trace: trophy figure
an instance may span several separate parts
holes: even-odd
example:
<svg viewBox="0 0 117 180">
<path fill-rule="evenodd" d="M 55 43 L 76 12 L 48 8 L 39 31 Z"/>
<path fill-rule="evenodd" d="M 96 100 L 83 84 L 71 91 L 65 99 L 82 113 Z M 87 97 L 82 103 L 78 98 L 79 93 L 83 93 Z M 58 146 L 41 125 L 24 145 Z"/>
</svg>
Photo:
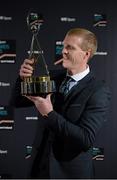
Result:
<svg viewBox="0 0 117 180">
<path fill-rule="evenodd" d="M 21 94 L 24 95 L 39 96 L 46 97 L 46 95 L 50 93 L 54 93 L 56 91 L 55 84 L 54 80 L 51 80 L 49 73 L 49 71 L 44 57 L 43 52 L 40 46 L 37 36 L 40 29 L 40 27 L 43 23 L 43 18 L 41 14 L 34 13 L 30 13 L 27 17 L 27 24 L 32 33 L 32 38 L 30 50 L 29 55 L 29 59 L 33 59 L 34 61 L 33 66 L 34 72 L 33 70 L 33 75 L 30 77 L 25 77 L 21 83 Z"/>
</svg>

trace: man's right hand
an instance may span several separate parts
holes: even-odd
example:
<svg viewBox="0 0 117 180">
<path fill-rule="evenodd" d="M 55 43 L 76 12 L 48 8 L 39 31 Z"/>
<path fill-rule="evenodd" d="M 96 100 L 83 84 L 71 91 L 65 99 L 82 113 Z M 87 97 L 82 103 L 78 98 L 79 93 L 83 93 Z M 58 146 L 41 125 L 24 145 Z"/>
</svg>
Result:
<svg viewBox="0 0 117 180">
<path fill-rule="evenodd" d="M 28 77 L 32 76 L 33 70 L 34 59 L 25 59 L 23 63 L 20 68 L 19 74 L 21 78 L 22 79 L 26 77 Z"/>
</svg>

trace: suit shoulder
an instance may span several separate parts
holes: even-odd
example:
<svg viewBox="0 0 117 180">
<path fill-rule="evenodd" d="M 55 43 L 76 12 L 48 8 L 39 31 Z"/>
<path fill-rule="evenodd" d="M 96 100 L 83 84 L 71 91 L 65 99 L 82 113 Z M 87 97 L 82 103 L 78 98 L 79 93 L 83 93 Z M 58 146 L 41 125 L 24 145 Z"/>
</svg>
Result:
<svg viewBox="0 0 117 180">
<path fill-rule="evenodd" d="M 102 99 L 106 98 L 110 100 L 111 98 L 111 92 L 110 88 L 105 80 L 96 80 L 94 83 L 93 87 L 93 91 L 92 95 L 97 96 L 99 96 L 99 100 L 100 99 L 104 100 Z"/>
<path fill-rule="evenodd" d="M 97 80 L 95 77 L 94 80 L 93 78 L 89 84 L 91 86 L 95 88 L 100 89 L 101 87 L 104 88 L 102 87 L 106 88 L 110 88 L 109 87 L 106 81 L 104 80 Z"/>
</svg>

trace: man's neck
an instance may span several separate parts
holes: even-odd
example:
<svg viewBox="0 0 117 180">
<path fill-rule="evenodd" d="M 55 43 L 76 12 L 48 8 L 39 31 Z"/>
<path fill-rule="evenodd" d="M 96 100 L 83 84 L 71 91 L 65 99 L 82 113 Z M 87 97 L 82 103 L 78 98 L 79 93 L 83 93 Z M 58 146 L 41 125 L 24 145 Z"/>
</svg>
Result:
<svg viewBox="0 0 117 180">
<path fill-rule="evenodd" d="M 80 69 L 73 69 L 69 70 L 69 68 L 67 71 L 68 75 L 72 76 L 73 75 L 78 74 L 83 72 L 89 67 L 88 64 L 86 66 Z"/>
</svg>

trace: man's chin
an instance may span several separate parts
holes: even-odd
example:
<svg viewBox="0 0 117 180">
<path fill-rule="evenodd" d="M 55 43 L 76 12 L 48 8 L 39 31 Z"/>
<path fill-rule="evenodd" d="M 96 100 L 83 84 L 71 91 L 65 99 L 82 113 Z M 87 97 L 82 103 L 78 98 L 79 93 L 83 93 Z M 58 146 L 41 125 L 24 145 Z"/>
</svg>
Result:
<svg viewBox="0 0 117 180">
<path fill-rule="evenodd" d="M 69 66 L 68 62 L 64 62 L 63 60 L 62 65 L 64 68 L 68 68 Z"/>
<path fill-rule="evenodd" d="M 64 63 L 62 63 L 62 66 L 65 68 L 67 68 L 67 65 Z"/>
</svg>

